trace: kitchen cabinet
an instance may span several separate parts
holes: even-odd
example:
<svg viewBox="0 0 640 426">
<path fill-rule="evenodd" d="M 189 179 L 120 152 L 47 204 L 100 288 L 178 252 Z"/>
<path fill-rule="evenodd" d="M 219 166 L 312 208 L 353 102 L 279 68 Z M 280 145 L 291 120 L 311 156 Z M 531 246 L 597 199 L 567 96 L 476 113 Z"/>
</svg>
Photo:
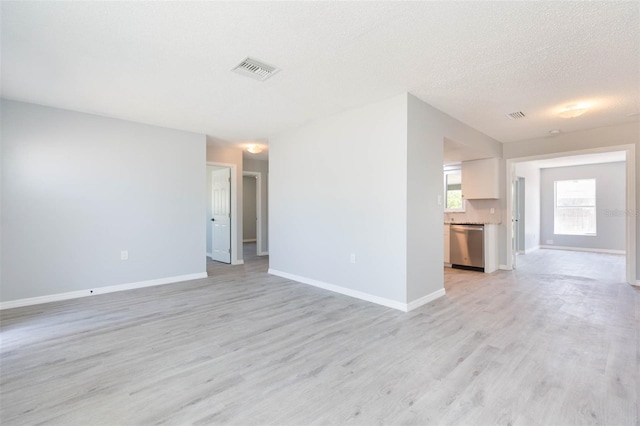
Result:
<svg viewBox="0 0 640 426">
<path fill-rule="evenodd" d="M 479 160 L 461 162 L 462 197 L 466 199 L 500 199 L 499 188 L 499 158 L 490 158 Z"/>
<path fill-rule="evenodd" d="M 444 263 L 449 265 L 450 261 L 450 228 L 449 224 L 445 224 L 444 227 Z"/>
<path fill-rule="evenodd" d="M 499 264 L 498 229 L 498 225 L 494 224 L 484 224 L 484 273 L 490 273 L 499 269 Z"/>
</svg>

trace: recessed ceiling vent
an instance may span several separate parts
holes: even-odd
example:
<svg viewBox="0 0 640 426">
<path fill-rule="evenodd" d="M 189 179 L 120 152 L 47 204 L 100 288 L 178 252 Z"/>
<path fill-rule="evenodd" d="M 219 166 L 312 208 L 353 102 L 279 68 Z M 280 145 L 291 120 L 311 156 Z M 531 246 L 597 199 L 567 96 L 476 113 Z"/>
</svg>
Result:
<svg viewBox="0 0 640 426">
<path fill-rule="evenodd" d="M 280 70 L 270 65 L 268 65 L 254 59 L 248 57 L 239 64 L 231 70 L 239 74 L 253 78 L 260 81 L 264 81 Z"/>
<path fill-rule="evenodd" d="M 518 119 L 522 119 L 526 117 L 524 113 L 520 111 L 516 111 L 518 112 L 514 112 L 507 114 L 507 116 L 508 118 L 514 120 Z"/>
</svg>

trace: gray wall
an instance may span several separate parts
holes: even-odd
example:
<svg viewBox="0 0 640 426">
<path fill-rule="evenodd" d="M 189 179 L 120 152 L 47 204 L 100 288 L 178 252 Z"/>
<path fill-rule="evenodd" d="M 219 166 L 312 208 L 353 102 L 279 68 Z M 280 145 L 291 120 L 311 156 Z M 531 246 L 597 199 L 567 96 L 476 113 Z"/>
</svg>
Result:
<svg viewBox="0 0 640 426">
<path fill-rule="evenodd" d="M 0 300 L 6 301 L 206 272 L 203 218 L 205 206 L 205 136 L 92 115 L 2 100 L 2 282 Z M 120 261 L 120 250 L 129 250 L 129 261 Z"/>
<path fill-rule="evenodd" d="M 625 215 L 612 213 L 616 211 L 621 212 L 625 211 L 625 162 L 610 163 L 544 169 L 540 169 L 541 219 L 541 239 L 540 244 L 545 245 L 547 240 L 553 240 L 556 246 L 625 251 Z M 596 184 L 597 236 L 554 235 L 554 182 L 559 180 L 588 179 L 595 178 Z"/>
<path fill-rule="evenodd" d="M 252 176 L 243 176 L 243 241 L 250 240 L 256 240 L 257 211 L 256 200 L 256 178 Z"/>
<path fill-rule="evenodd" d="M 407 245 L 407 301 L 411 302 L 433 293 L 443 288 L 443 269 L 442 228 L 443 206 L 436 201 L 442 196 L 443 180 L 442 166 L 444 141 L 447 139 L 471 146 L 480 147 L 491 155 L 497 157 L 501 156 L 502 144 L 418 99 L 411 94 L 407 94 L 407 227 L 406 231 Z M 502 202 L 492 202 L 491 206 L 495 206 L 497 211 L 496 218 L 500 217 Z M 504 194 L 504 184 L 500 184 L 500 192 Z M 504 176 L 503 166 L 499 172 Z"/>
<path fill-rule="evenodd" d="M 244 158 L 243 161 L 243 170 L 248 171 L 261 173 L 262 180 L 261 185 L 262 185 L 261 192 L 262 193 L 261 200 L 262 204 L 261 208 L 262 224 L 262 246 L 260 249 L 260 254 L 268 254 L 269 250 L 269 224 L 268 220 L 269 200 L 269 164 L 268 160 L 260 160 Z"/>
<path fill-rule="evenodd" d="M 271 139 L 269 148 L 270 186 L 269 224 L 270 230 L 270 268 L 276 271 L 287 273 L 402 303 L 406 303 L 406 182 L 407 158 L 406 147 L 407 105 L 406 94 L 319 120 L 287 133 Z M 350 263 L 350 253 L 356 254 L 356 263 Z"/>
<path fill-rule="evenodd" d="M 498 157 L 502 149 L 501 144 L 406 93 L 395 97 L 314 122 L 270 141 L 271 185 L 271 242 L 270 267 L 274 270 L 364 293 L 408 305 L 443 289 L 442 206 L 438 204 L 438 196 L 442 195 L 443 142 L 445 137 L 485 147 Z M 350 252 L 356 255 L 356 263 L 349 263 Z"/>
</svg>

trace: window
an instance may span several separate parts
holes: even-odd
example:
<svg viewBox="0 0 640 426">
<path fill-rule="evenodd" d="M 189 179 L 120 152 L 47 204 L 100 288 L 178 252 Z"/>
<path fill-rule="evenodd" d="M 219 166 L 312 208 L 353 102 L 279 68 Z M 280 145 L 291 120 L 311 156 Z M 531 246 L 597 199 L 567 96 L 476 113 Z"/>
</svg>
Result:
<svg viewBox="0 0 640 426">
<path fill-rule="evenodd" d="M 595 179 L 583 179 L 581 180 L 569 180 L 555 181 L 554 234 L 573 235 L 583 235 L 596 236 L 596 183 Z"/>
<path fill-rule="evenodd" d="M 445 188 L 445 212 L 454 212 L 458 211 L 463 212 L 465 209 L 464 199 L 462 198 L 461 175 L 460 170 L 451 171 L 445 172 L 444 178 Z"/>
</svg>

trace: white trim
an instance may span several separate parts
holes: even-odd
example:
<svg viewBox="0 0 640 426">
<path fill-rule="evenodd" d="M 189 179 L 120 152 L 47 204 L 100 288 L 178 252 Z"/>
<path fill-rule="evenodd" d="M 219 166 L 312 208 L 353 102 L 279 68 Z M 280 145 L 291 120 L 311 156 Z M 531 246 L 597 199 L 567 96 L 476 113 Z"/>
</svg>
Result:
<svg viewBox="0 0 640 426">
<path fill-rule="evenodd" d="M 640 280 L 636 280 L 635 283 L 631 283 L 633 284 L 631 285 L 638 286 L 640 287 Z"/>
<path fill-rule="evenodd" d="M 535 251 L 541 248 L 540 247 L 539 245 L 537 246 L 535 246 L 525 250 L 525 255 Z"/>
<path fill-rule="evenodd" d="M 439 298 L 445 296 L 446 292 L 444 288 L 436 291 L 422 297 L 413 301 L 408 303 L 406 311 L 411 311 L 430 302 Z"/>
<path fill-rule="evenodd" d="M 208 257 L 212 259 L 213 255 L 212 257 L 212 253 L 207 252 L 206 255 Z"/>
<path fill-rule="evenodd" d="M 252 242 L 256 242 L 256 241 L 255 237 L 254 239 L 243 239 L 243 243 Z"/>
<path fill-rule="evenodd" d="M 237 191 L 238 184 L 237 179 L 237 165 L 232 163 L 227 163 L 207 161 L 206 164 L 215 166 L 226 167 L 231 169 L 231 216 L 231 264 L 237 264 L 239 258 L 242 254 L 242 249 L 239 250 L 238 232 L 237 228 L 238 226 L 238 222 L 242 220 L 240 208 L 238 210 Z"/>
<path fill-rule="evenodd" d="M 169 284 L 204 278 L 208 276 L 206 272 L 197 273 L 170 277 L 156 279 L 138 282 L 129 283 L 76 291 L 29 298 L 13 300 L 12 301 L 0 302 L 0 310 L 39 304 L 65 300 L 115 292 Z"/>
<path fill-rule="evenodd" d="M 236 259 L 232 261 L 231 265 L 242 265 L 244 264 L 244 260 L 242 259 Z"/>
<path fill-rule="evenodd" d="M 626 235 L 625 248 L 627 253 L 626 258 L 627 278 L 627 282 L 631 284 L 637 282 L 637 269 L 636 258 L 637 260 L 636 219 L 637 221 L 636 178 L 637 174 L 636 169 L 636 145 L 627 145 L 626 156 L 626 177 L 625 181 L 626 185 L 626 206 L 627 211 L 634 211 L 636 214 L 626 216 L 626 227 L 625 231 Z"/>
<path fill-rule="evenodd" d="M 594 248 L 590 248 L 572 247 L 567 246 L 545 245 L 540 245 L 539 248 L 542 249 L 563 250 L 572 251 L 589 252 L 611 254 L 618 254 L 623 255 L 627 253 L 623 250 L 615 250 Z"/>
<path fill-rule="evenodd" d="M 499 267 L 500 270 L 504 270 L 509 271 L 513 269 L 507 266 L 508 265 L 500 264 Z"/>
<path fill-rule="evenodd" d="M 445 292 L 444 288 L 411 302 L 408 304 L 359 291 L 305 277 L 269 268 L 267 273 L 277 276 L 330 291 L 359 299 L 402 311 L 407 312 L 442 296 L 444 296 Z"/>
<path fill-rule="evenodd" d="M 256 254 L 259 256 L 268 256 L 269 254 L 269 252 L 267 251 L 261 251 Z"/>
</svg>

